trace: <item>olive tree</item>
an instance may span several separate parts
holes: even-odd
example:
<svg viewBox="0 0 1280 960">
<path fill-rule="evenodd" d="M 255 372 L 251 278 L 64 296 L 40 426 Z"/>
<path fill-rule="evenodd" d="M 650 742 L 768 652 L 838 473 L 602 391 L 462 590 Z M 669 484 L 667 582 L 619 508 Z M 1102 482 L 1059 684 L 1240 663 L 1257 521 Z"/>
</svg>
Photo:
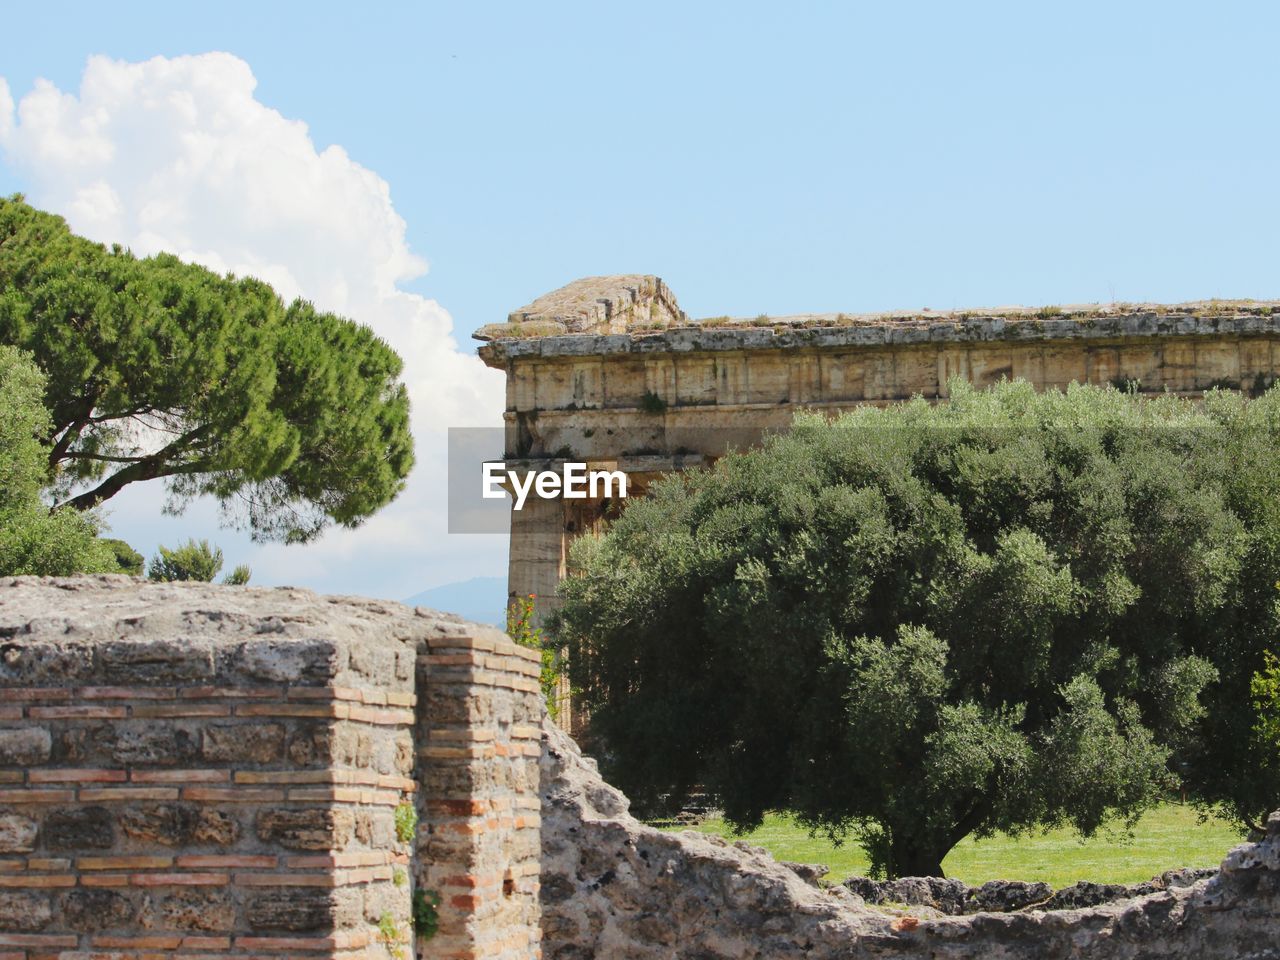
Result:
<svg viewBox="0 0 1280 960">
<path fill-rule="evenodd" d="M 29 356 L 11 347 L 0 346 L 0 576 L 25 575 L 65 575 L 87 572 L 115 572 L 120 568 L 110 543 L 95 538 L 98 530 L 97 515 L 70 510 L 52 512 L 40 495 L 45 479 L 47 451 L 37 438 L 48 433 L 50 418 L 41 402 L 46 380 Z"/>
<path fill-rule="evenodd" d="M 678 803 L 695 784 L 717 795 L 731 824 L 751 828 L 771 809 L 791 810 L 807 826 L 862 842 L 877 870 L 893 875 L 941 875 L 944 855 L 962 838 L 1069 824 L 1087 836 L 1115 817 L 1133 820 L 1181 775 L 1199 784 L 1204 802 L 1231 804 L 1207 785 L 1231 763 L 1238 778 L 1258 769 L 1249 738 L 1253 715 L 1226 717 L 1222 705 L 1250 710 L 1249 681 L 1278 634 L 1274 592 L 1259 600 L 1256 579 L 1278 576 L 1280 497 L 1267 501 L 1272 488 L 1231 482 L 1238 468 L 1280 475 L 1280 398 L 1211 397 L 1207 405 L 1086 387 L 1039 393 L 1020 381 L 979 392 L 957 381 L 948 402 L 860 408 L 833 421 L 807 414 L 756 450 L 725 456 L 710 470 L 670 476 L 626 508 L 603 536 L 578 540 L 551 632 L 568 647 L 571 682 L 580 691 L 609 773 L 647 811 Z M 1251 803 L 1280 801 L 1280 780 L 1258 781 Z M 1241 740 L 1227 756 L 1218 747 L 1233 736 Z"/>
</svg>

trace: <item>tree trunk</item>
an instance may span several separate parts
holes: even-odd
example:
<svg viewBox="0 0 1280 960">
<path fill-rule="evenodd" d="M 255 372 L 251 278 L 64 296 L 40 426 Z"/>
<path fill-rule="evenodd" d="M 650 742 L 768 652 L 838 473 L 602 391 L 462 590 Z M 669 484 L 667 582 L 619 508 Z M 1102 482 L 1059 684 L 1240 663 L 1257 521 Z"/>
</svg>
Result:
<svg viewBox="0 0 1280 960">
<path fill-rule="evenodd" d="M 949 849 L 934 849 L 920 842 L 918 838 L 910 838 L 900 842 L 895 840 L 890 849 L 891 862 L 888 866 L 889 878 L 908 877 L 944 877 L 942 861 Z"/>
</svg>

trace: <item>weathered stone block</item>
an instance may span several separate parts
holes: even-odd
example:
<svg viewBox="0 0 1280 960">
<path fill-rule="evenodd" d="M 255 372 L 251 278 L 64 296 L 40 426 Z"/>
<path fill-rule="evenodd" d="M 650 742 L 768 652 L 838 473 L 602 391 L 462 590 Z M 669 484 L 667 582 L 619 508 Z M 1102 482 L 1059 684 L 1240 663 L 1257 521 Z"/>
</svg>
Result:
<svg viewBox="0 0 1280 960">
<path fill-rule="evenodd" d="M 281 757 L 285 738 L 285 731 L 283 725 L 276 723 L 244 724 L 206 727 L 203 733 L 202 753 L 205 760 L 211 762 L 240 763 L 269 763 Z"/>
<path fill-rule="evenodd" d="M 107 807 L 92 805 L 79 807 L 59 809 L 50 813 L 44 820 L 42 838 L 44 845 L 51 850 L 109 849 L 113 846 L 115 838 L 115 823 Z"/>
<path fill-rule="evenodd" d="M 124 640 L 104 643 L 99 646 L 99 654 L 105 678 L 114 683 L 151 683 L 156 684 L 207 679 L 214 675 L 214 660 L 212 647 L 206 643 L 179 640 L 157 639 L 153 640 Z"/>
<path fill-rule="evenodd" d="M 307 725 L 294 730 L 288 737 L 287 755 L 294 766 L 303 767 L 327 763 L 332 759 L 333 741 L 332 727 L 326 725 Z"/>
<path fill-rule="evenodd" d="M 125 810 L 120 817 L 120 827 L 128 837 L 137 841 L 175 847 L 194 845 L 228 846 L 236 842 L 240 834 L 239 824 L 233 816 L 218 810 L 187 804 L 159 804 Z"/>
<path fill-rule="evenodd" d="M 13 729 L 0 729 L 0 766 L 29 766 L 46 762 L 51 756 L 52 739 L 48 729 L 36 725 Z"/>
<path fill-rule="evenodd" d="M 37 931 L 43 929 L 52 919 L 52 909 L 49 896 L 41 894 L 0 890 L 0 931 Z"/>
<path fill-rule="evenodd" d="M 200 753 L 197 737 L 189 730 L 169 725 L 159 726 L 152 725 L 148 727 L 133 726 L 119 731 L 112 750 L 112 758 L 115 764 L 124 765 L 172 766 L 191 763 Z"/>
<path fill-rule="evenodd" d="M 44 633 L 65 634 L 68 626 L 66 618 L 33 618 L 14 634 L 21 637 L 24 642 L 0 644 L 0 679 L 15 685 L 34 686 L 55 686 L 68 683 L 92 674 L 94 662 L 94 648 L 91 644 L 72 642 L 45 642 L 31 639 Z"/>
<path fill-rule="evenodd" d="M 237 667 L 247 678 L 261 682 L 292 683 L 322 682 L 335 676 L 343 666 L 343 651 L 334 643 L 325 641 L 273 640 L 256 640 L 244 643 L 234 655 Z"/>
<path fill-rule="evenodd" d="M 0 853 L 19 853 L 34 851 L 38 830 L 38 822 L 30 817 L 14 813 L 0 814 Z"/>
<path fill-rule="evenodd" d="M 348 809 L 318 808 L 301 808 L 297 809 L 268 809 L 258 813 L 256 826 L 258 838 L 266 842 L 278 843 L 292 849 L 315 850 L 342 850 L 351 840 L 354 830 L 354 814 Z"/>
<path fill-rule="evenodd" d="M 104 889 L 79 889 L 68 892 L 61 899 L 61 913 L 70 929 L 86 932 L 93 932 L 128 926 L 133 922 L 136 910 L 135 905 L 124 895 L 116 891 Z"/>
<path fill-rule="evenodd" d="M 246 904 L 246 917 L 250 927 L 257 931 L 272 930 L 292 932 L 312 932 L 324 930 L 332 926 L 336 907 L 332 891 L 303 889 L 286 889 L 277 891 L 267 891 L 252 897 Z"/>
<path fill-rule="evenodd" d="M 153 894 L 145 899 L 139 921 L 144 929 L 166 930 L 173 929 L 188 931 L 221 932 L 237 929 L 235 905 L 228 892 L 191 889 L 165 894 Z"/>
</svg>

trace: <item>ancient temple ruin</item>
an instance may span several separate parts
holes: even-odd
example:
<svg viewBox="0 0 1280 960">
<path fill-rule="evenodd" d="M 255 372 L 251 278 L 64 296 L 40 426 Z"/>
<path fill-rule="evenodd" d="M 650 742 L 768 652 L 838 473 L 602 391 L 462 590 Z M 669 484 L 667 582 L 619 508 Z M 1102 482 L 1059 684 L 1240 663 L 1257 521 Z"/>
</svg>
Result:
<svg viewBox="0 0 1280 960">
<path fill-rule="evenodd" d="M 800 409 L 836 412 L 864 403 L 886 404 L 912 397 L 944 398 L 954 377 L 987 386 L 1004 378 L 1026 379 L 1041 389 L 1073 383 L 1113 384 L 1146 393 L 1197 395 L 1214 386 L 1257 392 L 1269 386 L 1280 368 L 1280 301 L 1204 301 L 1174 305 L 1114 303 L 1053 307 L 863 314 L 813 314 L 773 317 L 689 319 L 670 289 L 655 275 L 582 278 L 475 332 L 485 364 L 506 371 L 505 456 L 511 465 L 539 466 L 570 459 L 628 474 L 632 496 L 665 472 L 708 464 L 731 447 L 747 447 L 769 431 L 785 428 Z M 595 528 L 618 505 L 612 500 L 532 500 L 512 516 L 508 591 L 514 595 L 537 594 L 540 614 L 553 607 L 572 540 Z"/>
</svg>

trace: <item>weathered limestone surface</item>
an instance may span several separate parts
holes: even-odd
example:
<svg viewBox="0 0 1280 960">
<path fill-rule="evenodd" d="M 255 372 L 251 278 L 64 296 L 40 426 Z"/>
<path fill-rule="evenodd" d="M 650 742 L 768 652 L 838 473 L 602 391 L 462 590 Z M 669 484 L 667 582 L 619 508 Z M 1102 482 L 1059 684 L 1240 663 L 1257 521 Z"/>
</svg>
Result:
<svg viewBox="0 0 1280 960">
<path fill-rule="evenodd" d="M 486 326 L 475 334 L 480 340 L 565 334 L 615 334 L 638 330 L 654 330 L 687 323 L 689 318 L 678 307 L 674 296 L 661 279 L 649 274 L 583 278 L 542 296 L 528 305 L 510 313 L 507 323 Z"/>
<path fill-rule="evenodd" d="M 841 887 L 822 891 L 760 850 L 695 833 L 663 834 L 629 817 L 626 798 L 602 781 L 568 736 L 548 722 L 543 727 L 543 951 L 547 960 L 578 960 L 591 957 L 751 960 L 896 957 L 926 960 L 1055 960 L 1059 958 L 1210 960 L 1280 960 L 1280 813 L 1271 815 L 1265 840 L 1231 850 L 1216 877 L 1117 903 L 1082 910 L 1029 910 L 935 918 L 896 916 L 866 906 L 862 898 Z"/>
<path fill-rule="evenodd" d="M 358 598 L 326 598 L 301 590 L 151 583 L 122 576 L 0 580 L 0 959 L 5 960 L 155 960 L 160 956 L 291 957 L 305 960 L 412 955 L 412 889 L 439 894 L 439 931 L 420 946 L 426 956 L 528 958 L 538 945 L 538 653 L 517 648 L 502 633 L 446 615 Z M 403 837 L 396 821 L 417 809 L 418 830 Z"/>
</svg>

